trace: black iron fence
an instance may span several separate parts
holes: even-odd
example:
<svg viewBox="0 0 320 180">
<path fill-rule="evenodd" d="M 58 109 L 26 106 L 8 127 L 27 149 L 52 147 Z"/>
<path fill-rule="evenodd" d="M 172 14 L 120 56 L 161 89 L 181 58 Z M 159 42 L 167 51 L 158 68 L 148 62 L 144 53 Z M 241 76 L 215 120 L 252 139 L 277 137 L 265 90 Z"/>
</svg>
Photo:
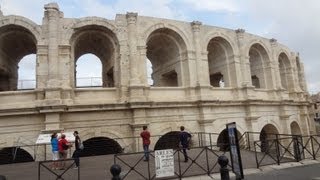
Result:
<svg viewBox="0 0 320 180">
<path fill-rule="evenodd" d="M 75 165 L 75 163 L 74 159 L 67 159 L 63 160 L 59 160 L 53 161 L 54 160 L 44 161 L 39 161 L 38 170 L 38 180 L 42 180 L 40 179 L 47 180 L 53 179 L 56 180 L 62 180 L 66 179 L 73 180 L 80 180 L 80 167 L 74 169 Z"/>
<path fill-rule="evenodd" d="M 204 146 L 202 147 L 193 147 L 188 150 L 188 162 L 184 162 L 184 156 L 182 150 L 178 149 L 174 150 L 174 175 L 166 178 L 167 179 L 180 179 L 184 177 L 194 176 L 201 175 L 209 175 L 213 173 L 218 173 L 220 167 L 218 164 L 218 156 L 225 155 L 229 157 L 229 153 L 223 151 L 213 150 L 219 147 L 209 146 Z M 155 155 L 154 151 L 150 151 L 149 157 L 149 161 L 143 161 L 144 157 L 144 152 L 132 153 L 118 154 L 114 155 L 114 163 L 120 165 L 122 170 L 121 177 L 123 179 L 137 180 L 143 179 L 147 180 L 156 179 Z"/>
<path fill-rule="evenodd" d="M 276 164 L 280 165 L 281 163 L 290 162 L 298 162 L 305 159 L 317 159 L 320 155 L 320 136 L 318 135 L 305 136 L 297 135 L 291 135 L 291 137 L 281 137 L 277 136 L 273 139 L 269 139 L 261 141 L 254 141 L 254 148 L 257 168 L 267 165 Z"/>
</svg>

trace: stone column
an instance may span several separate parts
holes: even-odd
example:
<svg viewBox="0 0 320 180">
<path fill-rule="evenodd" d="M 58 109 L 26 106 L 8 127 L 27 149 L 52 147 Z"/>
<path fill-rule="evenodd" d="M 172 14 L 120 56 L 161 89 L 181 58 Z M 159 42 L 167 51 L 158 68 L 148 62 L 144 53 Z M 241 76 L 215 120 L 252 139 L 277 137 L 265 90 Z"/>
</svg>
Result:
<svg viewBox="0 0 320 180">
<path fill-rule="evenodd" d="M 127 21 L 128 39 L 129 50 L 130 78 L 130 86 L 140 84 L 138 77 L 138 67 L 137 48 L 137 28 L 136 24 L 137 20 L 137 13 L 133 13 L 129 12 L 126 15 Z"/>
<path fill-rule="evenodd" d="M 147 69 L 146 54 L 147 51 L 146 46 L 138 46 L 138 66 L 139 64 L 138 68 L 140 69 L 138 69 L 140 73 L 139 75 L 139 79 L 141 83 L 141 85 L 145 86 L 149 85 L 148 84 Z"/>
<path fill-rule="evenodd" d="M 242 87 L 248 87 L 252 86 L 250 71 L 251 71 L 250 68 L 249 56 L 246 54 L 244 54 L 248 52 L 244 52 L 245 43 L 244 40 L 244 36 L 245 30 L 243 29 L 238 29 L 234 32 L 236 32 L 238 41 L 238 45 L 240 52 L 240 56 L 241 68 L 242 76 L 241 83 Z"/>
<path fill-rule="evenodd" d="M 274 54 L 274 49 L 276 49 L 278 45 L 277 40 L 272 38 L 271 40 L 270 38 L 270 42 L 272 49 L 272 56 L 268 58 L 270 58 L 270 63 L 268 67 L 267 65 L 267 73 L 269 70 L 269 75 L 270 73 L 271 77 L 266 77 L 267 79 L 267 83 L 268 81 L 272 84 L 269 84 L 273 87 L 267 87 L 270 89 L 279 89 L 277 88 L 281 87 L 281 83 L 279 70 L 279 66 L 278 57 L 277 58 Z M 273 57 L 275 58 L 272 58 Z"/>
<path fill-rule="evenodd" d="M 48 41 L 47 39 L 48 47 L 48 61 L 49 67 L 48 71 L 49 77 L 47 84 L 47 87 L 52 88 L 60 87 L 59 86 L 59 79 L 58 50 L 59 25 L 60 13 L 59 8 L 57 3 L 49 3 L 44 6 L 45 10 L 45 16 L 44 18 L 46 22 L 47 28 L 47 35 Z"/>
<path fill-rule="evenodd" d="M 49 3 L 44 6 L 45 11 L 45 15 L 43 19 L 43 31 L 45 32 L 44 37 L 46 38 L 44 42 L 48 46 L 43 46 L 44 48 L 47 47 L 47 56 L 43 55 L 42 57 L 47 59 L 47 81 L 45 89 L 45 99 L 41 105 L 46 107 L 40 111 L 45 114 L 45 129 L 48 130 L 60 129 L 60 112 L 64 110 L 59 107 L 62 103 L 61 96 L 62 93 L 61 88 L 61 82 L 59 72 L 59 28 L 59 24 L 60 18 L 62 13 L 59 10 L 58 3 Z M 43 58 L 41 61 L 45 61 Z M 43 49 L 43 53 L 45 52 Z"/>
<path fill-rule="evenodd" d="M 202 84 L 203 78 L 201 77 L 204 77 L 201 72 L 204 71 L 201 68 L 201 50 L 199 34 L 200 34 L 200 28 L 202 24 L 202 23 L 198 21 L 194 21 L 191 23 L 193 34 L 193 39 L 195 51 L 195 61 L 196 69 L 196 81 L 195 85 L 197 86 L 201 86 L 203 83 Z"/>
</svg>

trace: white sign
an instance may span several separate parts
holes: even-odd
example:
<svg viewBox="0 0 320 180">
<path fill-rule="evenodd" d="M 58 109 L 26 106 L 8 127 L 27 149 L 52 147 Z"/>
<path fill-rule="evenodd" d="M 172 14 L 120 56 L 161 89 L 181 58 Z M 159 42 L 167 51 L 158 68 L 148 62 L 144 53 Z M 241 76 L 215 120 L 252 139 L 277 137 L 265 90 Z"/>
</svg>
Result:
<svg viewBox="0 0 320 180">
<path fill-rule="evenodd" d="M 158 178 L 163 177 L 174 176 L 174 158 L 173 149 L 167 149 L 163 150 L 156 150 L 155 153 L 155 161 L 156 177 Z"/>
<path fill-rule="evenodd" d="M 36 144 L 51 144 L 51 135 L 53 134 L 39 134 L 39 135 L 36 141 Z M 74 142 L 75 140 L 75 136 L 74 138 L 73 132 L 64 132 L 66 133 L 62 133 L 66 135 L 66 140 L 69 142 Z M 58 139 L 61 135 L 61 133 L 58 133 Z"/>
</svg>

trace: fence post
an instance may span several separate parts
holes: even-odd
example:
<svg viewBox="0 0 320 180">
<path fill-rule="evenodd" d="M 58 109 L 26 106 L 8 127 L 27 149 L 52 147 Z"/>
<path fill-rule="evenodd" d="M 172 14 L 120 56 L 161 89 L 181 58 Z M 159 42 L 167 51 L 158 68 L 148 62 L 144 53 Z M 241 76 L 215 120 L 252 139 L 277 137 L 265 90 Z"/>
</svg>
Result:
<svg viewBox="0 0 320 180">
<path fill-rule="evenodd" d="M 121 167 L 119 165 L 115 164 L 113 164 L 110 169 L 111 174 L 113 175 L 112 180 L 121 180 L 120 175 L 121 171 Z"/>
<path fill-rule="evenodd" d="M 221 166 L 220 171 L 221 180 L 230 180 L 229 171 L 227 167 L 228 163 L 228 158 L 226 156 L 222 155 L 220 157 L 219 155 L 218 162 L 220 166 Z"/>
<path fill-rule="evenodd" d="M 314 160 L 316 159 L 315 156 L 316 156 L 314 150 L 313 140 L 313 136 L 310 136 L 311 144 L 312 151 L 312 155 Z"/>
<path fill-rule="evenodd" d="M 275 146 L 276 144 L 276 152 L 277 160 L 277 164 L 280 165 L 280 154 L 279 141 L 278 134 L 276 134 L 276 139 L 275 144 L 276 142 Z M 270 147 L 269 148 L 270 150 Z"/>
<path fill-rule="evenodd" d="M 250 140 L 250 134 L 247 132 L 245 132 L 247 136 L 247 140 L 249 151 L 251 151 Z"/>
</svg>

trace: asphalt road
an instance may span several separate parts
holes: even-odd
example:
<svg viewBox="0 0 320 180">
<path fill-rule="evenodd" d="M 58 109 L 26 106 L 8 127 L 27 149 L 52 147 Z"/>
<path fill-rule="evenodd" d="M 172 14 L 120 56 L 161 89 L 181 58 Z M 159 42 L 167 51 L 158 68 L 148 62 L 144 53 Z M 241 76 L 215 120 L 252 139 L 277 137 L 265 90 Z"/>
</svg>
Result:
<svg viewBox="0 0 320 180">
<path fill-rule="evenodd" d="M 315 164 L 307 165 L 277 170 L 263 171 L 255 174 L 247 175 L 245 176 L 245 180 L 307 180 L 318 179 L 320 180 L 320 163 Z"/>
</svg>

